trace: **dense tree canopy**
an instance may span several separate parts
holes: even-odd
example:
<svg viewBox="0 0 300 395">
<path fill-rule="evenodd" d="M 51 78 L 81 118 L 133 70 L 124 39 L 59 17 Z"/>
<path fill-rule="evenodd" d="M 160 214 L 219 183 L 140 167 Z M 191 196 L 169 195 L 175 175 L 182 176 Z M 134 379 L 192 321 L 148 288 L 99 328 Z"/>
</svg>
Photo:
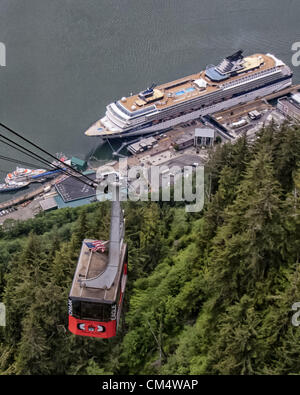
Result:
<svg viewBox="0 0 300 395">
<path fill-rule="evenodd" d="M 300 129 L 296 126 L 284 125 L 279 129 L 273 125 L 259 132 L 255 142 L 250 143 L 243 136 L 234 144 L 217 145 L 211 152 L 205 171 L 207 199 L 202 213 L 186 213 L 183 206 L 158 202 L 128 202 L 124 204 L 126 215 L 126 238 L 129 250 L 129 277 L 122 324 L 117 336 L 108 340 L 76 337 L 67 331 L 67 298 L 83 237 L 108 239 L 109 231 L 109 203 L 94 203 L 77 209 L 63 209 L 39 216 L 32 220 L 5 224 L 0 231 L 0 298 L 7 307 L 7 326 L 0 329 L 0 374 L 140 374 L 144 373 L 185 374 L 300 374 L 300 328 L 291 324 L 293 302 L 300 302 L 300 271 L 299 266 L 300 236 Z"/>
</svg>

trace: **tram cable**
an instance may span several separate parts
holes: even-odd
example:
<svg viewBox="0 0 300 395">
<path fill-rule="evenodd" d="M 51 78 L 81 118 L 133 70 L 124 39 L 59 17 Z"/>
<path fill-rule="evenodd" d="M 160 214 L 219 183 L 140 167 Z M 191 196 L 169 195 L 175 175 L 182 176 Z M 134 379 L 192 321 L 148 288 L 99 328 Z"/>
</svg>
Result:
<svg viewBox="0 0 300 395">
<path fill-rule="evenodd" d="M 71 173 L 63 168 L 54 164 L 43 158 L 39 155 L 15 142 L 7 137 L 0 134 L 0 138 L 1 137 L 8 140 L 14 144 L 16 144 L 18 147 L 23 148 L 31 154 L 32 154 L 31 157 L 36 156 L 36 158 L 34 159 L 41 161 L 44 165 L 45 163 L 55 169 L 61 170 L 63 173 L 74 178 L 88 186 L 91 187 L 90 183 L 88 183 L 80 178 Z M 24 154 L 29 155 L 28 153 L 23 151 Z M 63 162 L 62 162 L 60 163 L 65 163 Z"/>
<path fill-rule="evenodd" d="M 33 155 L 11 144 L 6 141 L 3 141 L 0 137 L 0 143 L 6 144 L 8 146 L 14 149 L 23 154 L 28 156 L 37 161 L 47 165 L 47 166 L 49 165 L 48 161 L 44 160 L 38 159 Z M 32 166 L 36 167 L 36 163 L 34 166 L 32 163 Z"/>
<path fill-rule="evenodd" d="M 23 161 L 21 161 L 15 158 L 12 158 L 0 155 L 0 159 L 10 162 L 20 164 L 22 165 L 35 167 L 37 165 L 34 165 L 34 164 Z M 49 171 L 52 169 L 47 169 L 45 170 Z"/>
<path fill-rule="evenodd" d="M 32 151 L 27 148 L 24 147 L 7 137 L 1 134 L 0 133 L 0 138 L 2 138 L 9 141 L 10 143 L 14 144 L 22 150 L 25 150 L 26 152 L 22 151 L 20 151 L 29 156 L 29 153 L 32 158 L 34 156 L 36 160 L 38 160 L 52 167 L 52 168 L 59 169 L 64 173 L 69 176 L 71 176 L 81 182 L 90 187 L 92 187 L 96 188 L 95 182 L 78 171 L 74 169 L 70 166 L 59 160 L 54 156 L 52 157 L 58 162 L 62 163 L 63 166 L 67 166 L 69 168 L 73 171 L 74 170 L 75 172 L 80 174 L 80 177 L 74 175 L 69 171 L 54 164 Z M 93 184 L 89 183 L 81 178 L 83 176 L 85 176 L 89 181 L 90 179 Z M 2 142 L 6 144 L 8 143 L 6 142 Z"/>
<path fill-rule="evenodd" d="M 93 184 L 88 186 L 94 186 L 94 181 L 79 171 L 66 164 L 62 161 L 53 155 L 49 152 L 42 148 L 36 144 L 32 142 L 28 139 L 24 137 L 17 132 L 12 129 L 4 124 L 0 122 L 0 126 L 16 136 L 24 141 L 29 144 L 43 152 L 44 154 L 48 155 L 55 160 L 59 162 L 63 165 L 68 168 L 73 172 L 77 173 L 82 177 L 86 178 L 88 181 L 92 183 Z"/>
<path fill-rule="evenodd" d="M 99 258 L 102 264 L 105 260 L 107 264 L 104 271 L 94 278 L 79 278 L 72 283 L 80 287 L 82 286 L 88 294 L 83 298 L 73 297 L 73 285 L 69 295 L 69 330 L 76 335 L 104 338 L 109 338 L 115 336 L 119 325 L 127 279 L 127 271 L 128 259 L 127 246 L 124 242 L 124 221 L 123 214 L 117 192 L 117 200 L 112 203 L 111 214 L 111 219 L 108 254 L 105 254 L 104 242 L 100 240 L 95 240 L 91 242 L 87 239 L 83 240 L 82 249 L 91 256 L 100 248 L 103 255 Z M 68 165 L 34 143 L 21 136 L 16 132 L 0 122 L 0 126 L 55 160 L 51 162 L 35 152 L 23 146 L 0 133 L 0 141 L 37 161 L 41 162 L 59 170 L 91 187 L 96 188 L 97 183 L 77 170 Z M 26 162 L 20 161 L 0 154 L 0 159 L 28 164 Z M 73 278 L 80 277 L 79 273 L 82 263 L 79 259 L 75 273 Z M 99 290 L 102 295 L 95 298 L 94 288 Z M 113 292 L 107 294 L 106 290 L 112 288 Z M 97 258 L 89 261 L 89 266 L 90 262 L 99 261 Z M 81 178 L 89 179 L 89 183 Z M 119 186 L 117 183 L 117 191 L 119 191 Z M 73 173 L 80 175 L 80 178 Z M 78 314 L 78 305 L 80 311 Z"/>
</svg>

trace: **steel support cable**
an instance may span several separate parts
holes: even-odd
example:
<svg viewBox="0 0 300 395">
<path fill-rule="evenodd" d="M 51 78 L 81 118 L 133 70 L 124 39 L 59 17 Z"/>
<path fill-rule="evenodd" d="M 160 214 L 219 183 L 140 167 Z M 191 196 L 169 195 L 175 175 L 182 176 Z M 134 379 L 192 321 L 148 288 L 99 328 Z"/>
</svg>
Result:
<svg viewBox="0 0 300 395">
<path fill-rule="evenodd" d="M 0 143 L 7 144 L 5 145 L 9 146 L 14 149 L 22 153 L 23 154 L 28 156 L 35 160 L 44 164 L 47 164 L 48 167 L 49 163 L 49 162 L 45 160 L 38 159 L 33 155 L 32 155 L 25 151 L 19 148 L 18 148 L 12 144 L 11 144 L 6 141 L 4 141 L 0 139 Z M 35 164 L 34 166 L 36 166 Z"/>
<path fill-rule="evenodd" d="M 19 147 L 19 148 L 23 149 L 31 154 L 35 156 L 45 163 L 45 162 L 53 168 L 58 169 L 59 169 L 66 174 L 66 175 L 71 176 L 81 182 L 90 187 L 97 187 L 94 185 L 92 185 L 81 179 L 80 177 L 76 176 L 73 174 L 64 169 L 59 166 L 55 165 L 49 161 L 43 158 L 39 155 L 35 153 L 27 148 L 23 147 L 19 144 L 15 142 L 7 137 L 0 134 L 0 137 L 5 139 Z M 60 162 L 64 165 L 65 165 L 64 162 L 57 160 L 57 158 L 54 159 Z M 79 172 L 76 172 L 80 174 L 80 176 L 84 176 Z M 73 168 L 69 166 L 67 167 L 70 167 L 72 171 L 73 169 Z M 93 184 L 95 184 L 94 181 Z M 1 127 L 1 123 L 0 125 Z"/>
<path fill-rule="evenodd" d="M 23 147 L 9 139 L 9 141 L 11 141 L 14 143 L 12 144 L 11 144 L 6 141 L 1 140 L 1 137 L 0 140 L 0 142 L 9 146 L 25 155 L 26 155 L 37 161 L 42 163 L 44 165 L 51 166 L 53 170 L 54 169 L 59 169 L 63 171 L 64 173 L 69 175 L 72 176 L 71 173 L 66 172 L 68 171 L 65 171 L 58 166 L 56 166 L 52 163 L 45 159 L 40 157 L 37 158 L 35 153 L 25 148 L 23 148 L 29 152 L 24 151 L 24 150 L 13 145 L 14 144 L 18 145 L 18 147 Z M 34 164 L 30 164 L 35 167 L 38 165 Z M 3 136 L 3 138 L 8 139 L 7 137 Z M 34 153 L 32 154 L 28 153 L 30 152 Z M 0 138 L 2 135 L 0 133 Z M 19 160 L 18 163 L 21 163 Z M 74 176 L 74 178 L 78 178 L 76 177 Z"/>
<path fill-rule="evenodd" d="M 59 162 L 70 169 L 73 172 L 77 173 L 82 177 L 86 178 L 86 179 L 93 184 L 89 186 L 94 186 L 95 182 L 91 179 L 77 170 L 66 164 L 62 161 L 36 144 L 32 142 L 4 124 L 0 122 L 0 126 L 2 127 L 19 138 L 23 140 L 29 144 L 43 152 L 44 154 L 48 155 L 52 158 Z"/>
<path fill-rule="evenodd" d="M 0 159 L 11 162 L 27 166 L 35 167 L 37 166 L 31 163 L 19 160 L 15 158 L 12 158 L 0 155 Z M 51 169 L 46 169 L 47 171 L 51 171 Z"/>
</svg>

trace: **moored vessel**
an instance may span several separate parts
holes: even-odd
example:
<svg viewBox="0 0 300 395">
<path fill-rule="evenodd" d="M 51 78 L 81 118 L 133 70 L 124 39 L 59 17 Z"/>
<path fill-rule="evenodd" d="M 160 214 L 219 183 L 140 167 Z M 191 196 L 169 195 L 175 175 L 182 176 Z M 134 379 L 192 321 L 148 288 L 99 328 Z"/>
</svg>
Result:
<svg viewBox="0 0 300 395">
<path fill-rule="evenodd" d="M 92 125 L 85 133 L 88 136 L 96 136 L 108 138 L 122 138 L 162 131 L 188 121 L 250 101 L 287 88 L 292 84 L 292 71 L 287 65 L 272 54 L 256 54 L 246 57 L 242 56 L 244 52 L 240 50 L 222 60 L 217 66 L 209 64 L 204 71 L 158 86 L 153 85 L 138 94 L 122 98 L 110 104 L 106 108 L 105 116 Z"/>
<path fill-rule="evenodd" d="M 53 177 L 57 175 L 63 170 L 59 169 L 50 170 L 40 169 L 30 169 L 17 167 L 15 171 L 8 173 L 5 179 L 6 184 L 10 184 L 11 182 L 20 181 L 27 181 L 34 182 L 34 181 Z"/>
<path fill-rule="evenodd" d="M 5 179 L 5 182 L 9 184 L 10 182 L 15 181 L 23 181 L 33 177 L 34 176 L 40 175 L 47 172 L 47 170 L 43 169 L 32 169 L 17 167 L 15 171 L 8 173 Z"/>
<path fill-rule="evenodd" d="M 0 184 L 0 193 L 10 192 L 16 191 L 20 189 L 24 188 L 30 184 L 30 182 L 16 182 L 12 181 L 9 183 L 4 183 Z"/>
</svg>

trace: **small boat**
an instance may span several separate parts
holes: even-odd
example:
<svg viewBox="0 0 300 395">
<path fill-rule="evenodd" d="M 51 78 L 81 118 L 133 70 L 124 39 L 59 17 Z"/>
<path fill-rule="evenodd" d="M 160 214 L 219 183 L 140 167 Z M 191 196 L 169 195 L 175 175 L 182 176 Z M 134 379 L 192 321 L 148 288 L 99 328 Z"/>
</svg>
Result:
<svg viewBox="0 0 300 395">
<path fill-rule="evenodd" d="M 16 182 L 12 181 L 9 183 L 4 183 L 0 184 L 0 193 L 3 192 L 9 192 L 18 190 L 24 188 L 30 184 L 30 182 Z"/>
</svg>

